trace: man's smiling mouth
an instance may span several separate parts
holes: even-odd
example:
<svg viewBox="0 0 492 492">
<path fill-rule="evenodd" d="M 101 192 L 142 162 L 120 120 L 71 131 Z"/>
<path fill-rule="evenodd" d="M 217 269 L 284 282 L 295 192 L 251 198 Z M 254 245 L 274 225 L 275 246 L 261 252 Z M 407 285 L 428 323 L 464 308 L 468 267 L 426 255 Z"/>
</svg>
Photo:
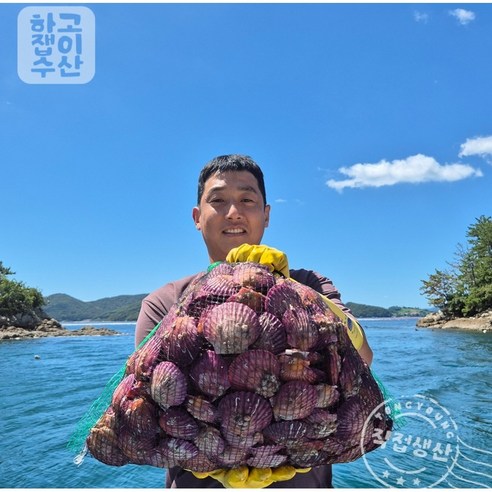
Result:
<svg viewBox="0 0 492 492">
<path fill-rule="evenodd" d="M 243 234 L 247 232 L 244 229 L 240 228 L 232 228 L 224 231 L 224 234 L 231 235 Z"/>
</svg>

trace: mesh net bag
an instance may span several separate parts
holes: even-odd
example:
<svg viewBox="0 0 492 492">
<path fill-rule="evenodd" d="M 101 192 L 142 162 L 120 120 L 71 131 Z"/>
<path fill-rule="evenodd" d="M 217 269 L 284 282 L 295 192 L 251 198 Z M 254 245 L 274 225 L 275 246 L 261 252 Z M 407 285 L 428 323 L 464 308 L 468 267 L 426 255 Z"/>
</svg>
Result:
<svg viewBox="0 0 492 492">
<path fill-rule="evenodd" d="M 352 461 L 381 445 L 392 426 L 392 420 L 384 410 L 384 395 L 370 371 L 350 342 L 345 327 L 315 290 L 271 272 L 261 264 L 245 263 L 221 263 L 192 283 L 143 345 L 130 356 L 102 414 L 90 431 L 85 443 L 91 455 L 105 464 L 119 466 L 129 463 L 168 468 L 175 466 L 197 472 L 243 467 L 265 468 L 289 465 L 300 468 Z"/>
</svg>

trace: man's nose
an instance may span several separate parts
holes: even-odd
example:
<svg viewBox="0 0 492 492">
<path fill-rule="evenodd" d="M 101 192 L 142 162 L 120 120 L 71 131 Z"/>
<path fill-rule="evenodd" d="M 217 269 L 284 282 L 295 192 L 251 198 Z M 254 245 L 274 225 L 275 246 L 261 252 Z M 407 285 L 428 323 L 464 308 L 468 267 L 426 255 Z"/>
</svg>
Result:
<svg viewBox="0 0 492 492">
<path fill-rule="evenodd" d="M 241 207 L 236 203 L 232 203 L 228 206 L 227 215 L 226 213 L 227 218 L 234 219 L 236 219 L 241 218 L 242 214 L 241 211 Z"/>
</svg>

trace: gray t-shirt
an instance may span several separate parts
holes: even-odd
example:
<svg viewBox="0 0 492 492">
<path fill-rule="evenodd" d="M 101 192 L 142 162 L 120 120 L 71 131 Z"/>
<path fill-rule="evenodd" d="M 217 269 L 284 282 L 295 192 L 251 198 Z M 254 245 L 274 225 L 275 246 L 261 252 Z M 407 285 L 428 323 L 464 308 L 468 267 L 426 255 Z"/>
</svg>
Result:
<svg viewBox="0 0 492 492">
<path fill-rule="evenodd" d="M 135 339 L 136 347 L 163 318 L 168 312 L 172 305 L 176 303 L 184 291 L 192 281 L 204 273 L 199 273 L 167 284 L 156 290 L 143 299 L 136 326 Z M 332 488 L 332 469 L 331 465 L 316 466 L 308 473 L 298 473 L 291 480 L 272 483 L 268 488 Z M 340 294 L 330 280 L 311 270 L 299 269 L 301 270 L 290 270 L 290 276 L 295 280 L 314 289 L 332 300 L 345 312 L 350 313 L 349 309 L 342 304 Z M 197 479 L 193 474 L 178 467 L 174 467 L 168 470 L 166 477 L 166 488 L 224 488 L 221 483 L 212 478 Z"/>
</svg>

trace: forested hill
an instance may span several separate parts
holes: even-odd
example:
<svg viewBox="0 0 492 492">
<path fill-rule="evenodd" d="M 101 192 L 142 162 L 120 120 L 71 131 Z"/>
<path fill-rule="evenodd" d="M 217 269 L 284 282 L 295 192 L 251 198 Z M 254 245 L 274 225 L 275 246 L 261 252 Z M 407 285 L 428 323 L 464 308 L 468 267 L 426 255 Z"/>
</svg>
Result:
<svg viewBox="0 0 492 492">
<path fill-rule="evenodd" d="M 136 321 L 142 300 L 147 294 L 131 295 L 124 295 L 106 298 L 94 301 L 85 302 L 65 294 L 54 294 L 45 298 L 47 303 L 44 309 L 46 313 L 57 320 L 70 321 L 84 321 L 88 320 L 97 321 Z M 417 317 L 424 316 L 431 311 L 423 309 L 393 306 L 389 308 L 353 303 L 349 302 L 347 305 L 355 316 L 359 318 L 392 317 L 413 316 Z"/>
<path fill-rule="evenodd" d="M 131 295 L 124 295 L 85 302 L 65 294 L 53 294 L 45 298 L 47 302 L 44 308 L 45 312 L 57 320 L 70 321 L 75 321 L 90 320 L 95 321 L 99 320 L 104 321 L 136 321 L 142 300 L 147 294 Z"/>
</svg>

